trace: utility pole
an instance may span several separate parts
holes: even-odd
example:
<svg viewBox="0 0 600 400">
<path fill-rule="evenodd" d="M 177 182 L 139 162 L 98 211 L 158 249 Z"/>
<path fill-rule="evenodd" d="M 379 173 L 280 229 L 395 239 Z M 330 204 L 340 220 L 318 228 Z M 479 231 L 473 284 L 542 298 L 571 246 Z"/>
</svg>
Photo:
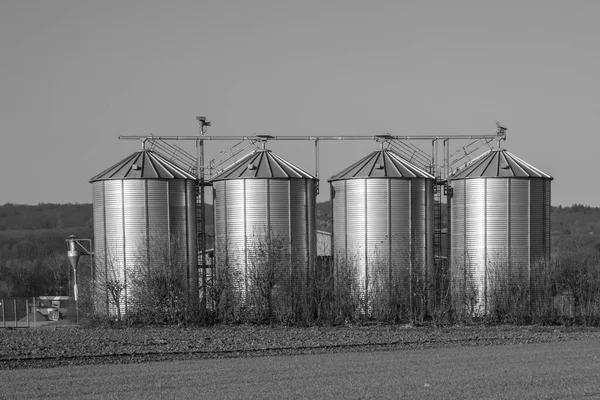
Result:
<svg viewBox="0 0 600 400">
<path fill-rule="evenodd" d="M 197 141 L 197 171 L 200 199 L 200 238 L 200 247 L 202 274 L 202 303 L 203 317 L 206 323 L 207 311 L 207 285 L 206 262 L 206 247 L 205 232 L 206 228 L 205 211 L 205 194 L 204 159 L 204 140 L 199 138 Z M 199 124 L 199 136 L 202 138 L 204 135 L 208 126 L 211 126 L 211 122 L 207 121 L 205 116 L 197 116 L 196 118 Z"/>
</svg>

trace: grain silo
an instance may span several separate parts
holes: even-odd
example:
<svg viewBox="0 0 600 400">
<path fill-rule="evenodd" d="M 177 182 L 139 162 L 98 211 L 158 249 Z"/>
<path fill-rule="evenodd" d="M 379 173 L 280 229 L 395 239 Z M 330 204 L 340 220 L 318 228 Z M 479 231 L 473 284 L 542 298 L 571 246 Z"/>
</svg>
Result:
<svg viewBox="0 0 600 400">
<path fill-rule="evenodd" d="M 255 297 L 263 284 L 267 283 L 269 292 L 265 296 L 279 296 L 279 301 L 296 306 L 306 297 L 309 274 L 312 270 L 316 259 L 316 246 L 315 207 L 318 179 L 283 159 L 269 150 L 263 148 L 254 151 L 211 178 L 214 200 L 215 251 L 217 280 L 230 282 L 236 310 L 243 306 L 251 308 L 261 301 Z"/>
<path fill-rule="evenodd" d="M 552 177 L 503 149 L 492 149 L 478 157 L 450 176 L 453 194 L 451 202 L 451 290 L 456 307 L 473 314 L 486 313 L 495 305 L 491 303 L 510 291 L 521 293 L 521 302 L 529 303 L 530 295 L 538 289 L 536 285 L 535 266 L 550 258 L 550 229 L 551 183 Z"/>
<path fill-rule="evenodd" d="M 142 150 L 134 153 L 91 179 L 93 190 L 93 210 L 95 253 L 95 286 L 100 292 L 102 304 L 95 304 L 100 309 L 106 307 L 110 314 L 116 314 L 116 302 L 107 291 L 107 286 L 117 283 L 125 285 L 119 301 L 121 314 L 132 310 L 134 301 L 132 280 L 145 275 L 157 275 L 164 267 L 185 276 L 190 296 L 198 296 L 197 277 L 198 257 L 196 247 L 196 178 L 178 166 L 150 150 Z"/>
<path fill-rule="evenodd" d="M 372 153 L 330 178 L 333 218 L 333 247 L 336 276 L 336 288 L 344 287 L 343 282 L 350 282 L 351 292 L 359 297 L 370 311 L 374 302 L 386 303 L 394 302 L 405 310 L 423 307 L 427 297 L 427 288 L 433 274 L 433 176 L 408 162 L 392 151 L 382 149 Z"/>
</svg>

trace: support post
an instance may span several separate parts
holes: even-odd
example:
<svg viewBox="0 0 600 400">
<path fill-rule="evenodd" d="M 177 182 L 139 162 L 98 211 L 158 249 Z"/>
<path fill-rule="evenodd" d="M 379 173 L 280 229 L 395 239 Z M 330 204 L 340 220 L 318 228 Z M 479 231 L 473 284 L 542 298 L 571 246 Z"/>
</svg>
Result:
<svg viewBox="0 0 600 400">
<path fill-rule="evenodd" d="M 206 251 L 205 230 L 206 226 L 205 215 L 205 188 L 204 165 L 204 139 L 197 139 L 197 169 L 200 197 L 200 217 L 201 221 L 200 226 L 200 240 L 199 242 L 200 246 L 199 253 L 201 254 L 202 282 L 202 310 L 204 322 L 207 322 L 207 285 L 206 262 Z M 199 137 L 203 137 L 207 127 L 212 125 L 210 122 L 206 121 L 206 117 L 198 116 L 197 119 L 199 123 Z M 193 288 L 195 285 L 191 285 Z"/>
</svg>

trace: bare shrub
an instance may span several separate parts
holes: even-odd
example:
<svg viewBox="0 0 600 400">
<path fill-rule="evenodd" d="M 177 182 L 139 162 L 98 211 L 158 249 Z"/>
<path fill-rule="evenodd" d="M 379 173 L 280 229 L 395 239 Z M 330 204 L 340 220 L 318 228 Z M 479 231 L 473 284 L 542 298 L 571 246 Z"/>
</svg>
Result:
<svg viewBox="0 0 600 400">
<path fill-rule="evenodd" d="M 356 262 L 351 259 L 345 259 L 338 254 L 334 267 L 334 277 L 333 308 L 331 316 L 331 323 L 336 324 L 358 320 L 365 309 L 364 302 L 364 287 L 360 284 Z"/>
<path fill-rule="evenodd" d="M 568 322 L 568 318 L 573 320 L 569 322 L 588 325 L 600 325 L 600 251 L 594 247 L 585 247 L 581 245 L 559 253 L 554 260 L 555 278 L 555 286 L 559 294 L 568 298 L 572 303 L 572 315 L 562 315 L 563 322 Z"/>
<path fill-rule="evenodd" d="M 430 300 L 431 308 L 431 312 L 430 313 L 433 324 L 437 326 L 442 326 L 450 324 L 453 322 L 453 308 L 450 281 L 450 275 L 449 271 L 448 260 L 444 259 L 439 259 L 436 263 L 435 273 L 433 281 L 430 285 L 432 292 L 432 296 Z"/>
<path fill-rule="evenodd" d="M 159 237 L 153 238 L 148 242 L 148 249 L 144 246 L 139 249 L 140 254 L 138 268 L 130 273 L 129 280 L 131 303 L 128 319 L 130 324 L 155 325 L 180 325 L 199 321 L 199 311 L 196 306 L 198 302 L 192 300 L 192 296 L 198 297 L 197 293 L 191 294 L 188 276 L 189 261 L 184 244 L 177 238 L 172 236 L 167 239 Z"/>
<path fill-rule="evenodd" d="M 274 323 L 289 324 L 307 320 L 311 301 L 309 297 L 309 286 L 314 268 L 309 265 L 315 261 L 296 259 L 288 236 L 257 228 L 252 235 L 248 236 L 242 252 L 235 254 L 228 245 L 229 250 L 218 253 L 214 284 L 210 295 L 214 321 L 231 322 Z"/>
<path fill-rule="evenodd" d="M 94 314 L 116 317 L 116 321 L 121 321 L 125 310 L 126 294 L 127 284 L 125 272 L 121 264 L 116 257 L 113 256 L 109 248 L 105 253 L 97 253 L 95 263 L 94 275 L 92 281 L 92 294 L 94 306 Z"/>
<path fill-rule="evenodd" d="M 308 290 L 308 299 L 309 303 L 307 308 L 309 312 L 307 315 L 306 322 L 315 322 L 319 324 L 333 321 L 334 297 L 334 264 L 331 257 L 325 257 L 317 260 L 315 267 L 309 275 Z"/>
</svg>

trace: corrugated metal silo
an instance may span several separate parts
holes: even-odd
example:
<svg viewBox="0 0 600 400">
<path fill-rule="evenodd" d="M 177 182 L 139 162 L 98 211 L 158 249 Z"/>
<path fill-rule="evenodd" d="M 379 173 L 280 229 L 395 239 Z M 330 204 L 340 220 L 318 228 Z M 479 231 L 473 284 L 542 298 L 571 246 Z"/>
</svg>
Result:
<svg viewBox="0 0 600 400">
<path fill-rule="evenodd" d="M 95 279 L 100 286 L 105 285 L 107 279 L 115 279 L 126 284 L 137 274 L 143 272 L 151 273 L 166 262 L 177 262 L 186 276 L 190 296 L 198 296 L 197 275 L 198 260 L 196 241 L 196 178 L 178 166 L 150 150 L 141 150 L 129 156 L 91 179 L 93 190 L 93 214 L 96 270 Z M 125 314 L 132 306 L 132 296 L 127 286 L 122 294 L 121 311 Z M 114 314 L 117 310 L 105 299 L 110 314 Z"/>
<path fill-rule="evenodd" d="M 550 226 L 551 184 L 552 177 L 503 149 L 491 149 L 466 165 L 451 176 L 451 184 L 453 192 L 451 203 L 451 285 L 455 304 L 459 307 L 468 306 L 470 313 L 484 313 L 490 310 L 492 297 L 510 288 L 534 294 L 536 290 L 535 264 L 550 258 Z"/>
<path fill-rule="evenodd" d="M 214 199 L 215 249 L 217 276 L 225 271 L 231 274 L 237 306 L 245 304 L 256 283 L 255 279 L 271 268 L 279 290 L 290 290 L 294 295 L 294 302 L 298 301 L 307 293 L 308 275 L 313 269 L 316 258 L 316 220 L 315 208 L 318 179 L 266 149 L 259 149 L 247 155 L 211 179 Z"/>
<path fill-rule="evenodd" d="M 367 300 L 367 307 L 375 297 L 388 298 L 392 296 L 407 308 L 412 307 L 415 296 L 421 301 L 425 301 L 428 282 L 433 275 L 433 192 L 434 176 L 408 162 L 392 151 L 382 149 L 374 152 L 330 178 L 333 218 L 333 249 L 337 280 L 348 274 L 355 285 L 353 291 L 358 293 L 362 301 Z"/>
</svg>

